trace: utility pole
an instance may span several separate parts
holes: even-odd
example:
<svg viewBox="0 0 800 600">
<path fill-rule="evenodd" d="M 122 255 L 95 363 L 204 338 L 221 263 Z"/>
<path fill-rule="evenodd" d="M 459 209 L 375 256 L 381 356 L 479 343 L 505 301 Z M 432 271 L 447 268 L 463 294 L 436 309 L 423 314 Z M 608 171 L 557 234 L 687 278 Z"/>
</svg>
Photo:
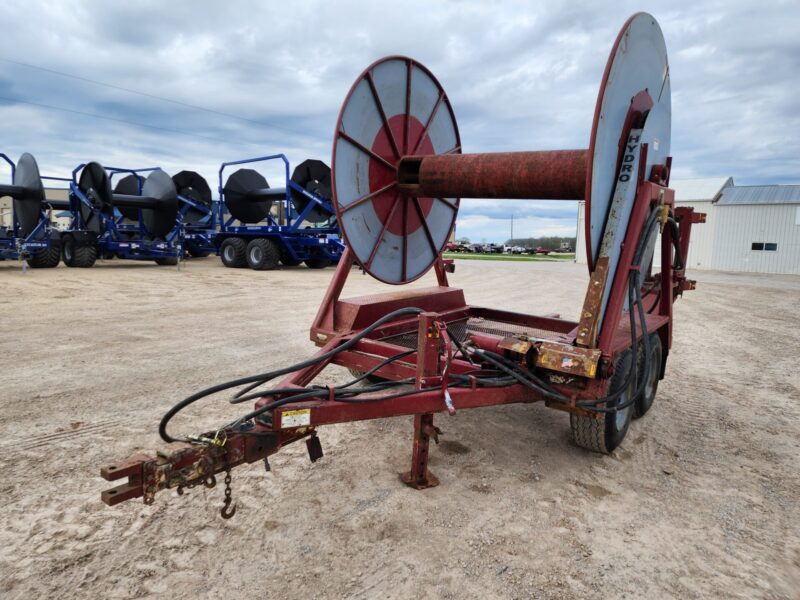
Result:
<svg viewBox="0 0 800 600">
<path fill-rule="evenodd" d="M 514 221 L 514 217 L 512 213 L 511 217 L 510 236 L 511 243 L 513 244 L 514 236 L 513 227 Z"/>
</svg>

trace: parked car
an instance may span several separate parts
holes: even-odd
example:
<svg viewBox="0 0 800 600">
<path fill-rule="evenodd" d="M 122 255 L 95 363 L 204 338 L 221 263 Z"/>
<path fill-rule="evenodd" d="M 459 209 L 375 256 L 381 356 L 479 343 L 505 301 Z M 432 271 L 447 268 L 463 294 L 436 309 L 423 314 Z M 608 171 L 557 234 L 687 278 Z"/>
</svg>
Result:
<svg viewBox="0 0 800 600">
<path fill-rule="evenodd" d="M 462 253 L 465 252 L 471 252 L 471 246 L 463 243 L 457 242 L 448 242 L 445 247 L 445 251 L 450 252 Z"/>
<path fill-rule="evenodd" d="M 520 246 L 514 246 L 512 247 L 511 248 L 511 253 L 514 254 L 521 254 L 525 253 L 526 249 L 524 247 Z"/>
</svg>

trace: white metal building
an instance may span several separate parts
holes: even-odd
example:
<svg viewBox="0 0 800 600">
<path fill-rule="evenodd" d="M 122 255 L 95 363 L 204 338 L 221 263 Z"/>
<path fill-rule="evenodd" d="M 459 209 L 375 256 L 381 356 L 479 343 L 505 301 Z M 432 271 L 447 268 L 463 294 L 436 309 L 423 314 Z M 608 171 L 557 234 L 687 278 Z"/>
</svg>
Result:
<svg viewBox="0 0 800 600">
<path fill-rule="evenodd" d="M 712 268 L 716 270 L 800 274 L 800 185 L 771 185 L 767 186 L 735 186 L 725 190 L 714 207 L 715 215 Z"/>
<path fill-rule="evenodd" d="M 800 185 L 735 186 L 732 178 L 720 178 L 678 180 L 670 183 L 676 193 L 676 206 L 693 206 L 697 211 L 706 213 L 706 223 L 693 226 L 687 263 L 688 269 L 710 269 L 727 271 L 800 274 Z M 578 210 L 576 262 L 586 263 L 584 237 L 584 207 L 582 202 Z"/>
</svg>

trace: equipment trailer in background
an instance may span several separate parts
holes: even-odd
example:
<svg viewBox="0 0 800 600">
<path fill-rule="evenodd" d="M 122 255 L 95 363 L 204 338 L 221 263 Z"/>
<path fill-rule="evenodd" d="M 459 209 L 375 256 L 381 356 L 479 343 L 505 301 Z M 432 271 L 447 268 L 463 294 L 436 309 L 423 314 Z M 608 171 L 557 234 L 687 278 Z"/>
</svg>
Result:
<svg viewBox="0 0 800 600">
<path fill-rule="evenodd" d="M 215 237 L 215 244 L 224 266 L 236 268 L 248 266 L 256 270 L 273 270 L 279 265 L 296 266 L 302 263 L 313 269 L 324 268 L 339 261 L 344 247 L 339 237 L 339 230 L 330 200 L 330 170 L 322 161 L 307 160 L 296 167 L 290 179 L 288 159 L 282 154 L 274 155 L 223 163 L 219 171 L 219 230 Z M 270 188 L 264 176 L 251 168 L 241 168 L 230 175 L 223 187 L 223 174 L 227 167 L 268 161 L 283 160 L 285 175 L 285 188 Z"/>
<path fill-rule="evenodd" d="M 695 285 L 684 272 L 691 230 L 704 217 L 690 208 L 674 208 L 674 192 L 669 188 L 671 115 L 669 70 L 662 32 L 652 16 L 638 13 L 626 22 L 612 49 L 600 87 L 588 149 L 463 155 L 456 122 L 447 95 L 428 69 L 408 57 L 390 57 L 374 63 L 355 81 L 340 113 L 333 148 L 333 199 L 347 247 L 311 328 L 311 340 L 322 348 L 315 356 L 296 365 L 227 382 L 192 395 L 171 408 L 160 422 L 160 435 L 169 445 L 154 455 L 138 455 L 100 468 L 103 479 L 128 481 L 101 494 L 109 506 L 140 496 L 149 505 L 160 490 L 215 485 L 217 473 L 226 473 L 223 517 L 232 517 L 231 470 L 239 465 L 265 460 L 285 445 L 304 439 L 313 462 L 323 455 L 317 431 L 322 425 L 404 415 L 415 417 L 411 465 L 401 480 L 417 490 L 439 484 L 428 468 L 429 440 L 439 440 L 433 414 L 502 404 L 540 402 L 568 413 L 574 443 L 593 451 L 610 453 L 623 441 L 632 418 L 644 415 L 652 405 L 671 348 L 674 300 Z M 447 276 L 454 264 L 441 258 L 462 197 L 568 200 L 586 199 L 587 226 L 585 232 L 591 277 L 579 317 L 575 321 L 468 305 L 462 290 L 449 287 Z M 235 388 L 232 404 L 257 399 L 254 408 L 229 423 L 200 435 L 174 436 L 167 428 L 173 416 L 201 398 Z M 339 298 L 354 261 L 378 280 L 394 285 L 414 281 L 433 268 L 439 285 L 346 299 Z M 320 386 L 311 383 L 328 364 L 338 364 L 360 374 L 346 385 Z M 658 232 L 661 236 L 659 274 L 651 271 Z M 262 387 L 277 377 L 285 377 L 273 390 Z"/>
<path fill-rule="evenodd" d="M 98 257 L 153 261 L 160 265 L 176 265 L 182 254 L 182 221 L 176 188 L 171 178 L 163 171 L 157 168 L 137 169 L 105 168 L 95 161 L 75 168 L 70 186 L 70 209 L 72 216 L 70 228 L 63 236 L 63 260 L 68 267 L 92 267 Z M 135 185 L 121 184 L 126 193 L 112 191 L 111 177 L 115 174 L 133 175 Z M 141 173 L 148 173 L 138 193 L 134 193 L 141 182 Z"/>
<path fill-rule="evenodd" d="M 60 233 L 53 225 L 51 215 L 52 210 L 64 210 L 68 208 L 68 203 L 64 201 L 46 199 L 43 180 L 71 181 L 65 178 L 41 176 L 35 159 L 30 153 L 23 153 L 16 164 L 5 154 L 0 153 L 0 158 L 11 167 L 12 185 L 0 185 L 0 197 L 7 196 L 12 199 L 10 226 L 0 226 L 0 260 L 18 260 L 32 268 L 54 268 L 60 263 L 61 241 Z"/>
<path fill-rule="evenodd" d="M 178 215 L 180 228 L 176 231 L 182 242 L 183 257 L 189 256 L 201 259 L 215 251 L 213 242 L 216 232 L 216 212 L 207 181 L 196 171 L 183 170 L 171 177 L 175 187 L 178 201 Z M 134 170 L 108 169 L 112 180 L 115 175 L 128 173 L 114 186 L 114 193 L 141 197 L 145 179 L 142 174 L 151 172 L 159 168 L 135 169 Z M 142 208 L 120 206 L 118 210 L 135 233 L 139 233 L 136 224 L 144 222 L 145 215 Z"/>
</svg>

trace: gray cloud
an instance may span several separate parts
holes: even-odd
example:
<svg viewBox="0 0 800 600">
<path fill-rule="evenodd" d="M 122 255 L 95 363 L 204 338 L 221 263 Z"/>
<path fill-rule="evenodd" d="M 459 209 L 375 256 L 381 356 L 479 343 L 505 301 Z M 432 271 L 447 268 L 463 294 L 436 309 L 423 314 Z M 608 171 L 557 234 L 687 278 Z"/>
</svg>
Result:
<svg viewBox="0 0 800 600">
<path fill-rule="evenodd" d="M 663 27 L 670 55 L 673 96 L 674 177 L 733 175 L 738 183 L 792 182 L 800 180 L 800 114 L 800 6 L 795 2 L 622 2 L 618 3 L 516 2 L 320 2 L 273 3 L 157 2 L 110 3 L 97 0 L 63 4 L 33 0 L 4 2 L 0 9 L 5 34 L 0 41 L 0 56 L 240 116 L 247 121 L 166 102 L 6 62 L 0 62 L 0 94 L 0 98 L 1 150 L 15 156 L 25 150 L 36 154 L 45 173 L 64 174 L 78 163 L 94 159 L 117 165 L 160 165 L 169 171 L 196 167 L 213 182 L 220 161 L 282 151 L 295 163 L 309 156 L 329 160 L 332 130 L 340 104 L 353 80 L 366 65 L 385 54 L 413 55 L 436 73 L 453 102 L 466 151 L 586 147 L 600 77 L 614 37 L 628 15 L 640 9 L 652 11 Z M 520 219 L 561 218 L 565 228 L 574 216 L 574 204 L 561 205 L 556 216 L 540 205 L 521 208 Z M 496 217 L 507 205 L 466 203 L 462 215 Z M 110 117 L 105 119 L 21 103 L 17 100 Z"/>
</svg>

